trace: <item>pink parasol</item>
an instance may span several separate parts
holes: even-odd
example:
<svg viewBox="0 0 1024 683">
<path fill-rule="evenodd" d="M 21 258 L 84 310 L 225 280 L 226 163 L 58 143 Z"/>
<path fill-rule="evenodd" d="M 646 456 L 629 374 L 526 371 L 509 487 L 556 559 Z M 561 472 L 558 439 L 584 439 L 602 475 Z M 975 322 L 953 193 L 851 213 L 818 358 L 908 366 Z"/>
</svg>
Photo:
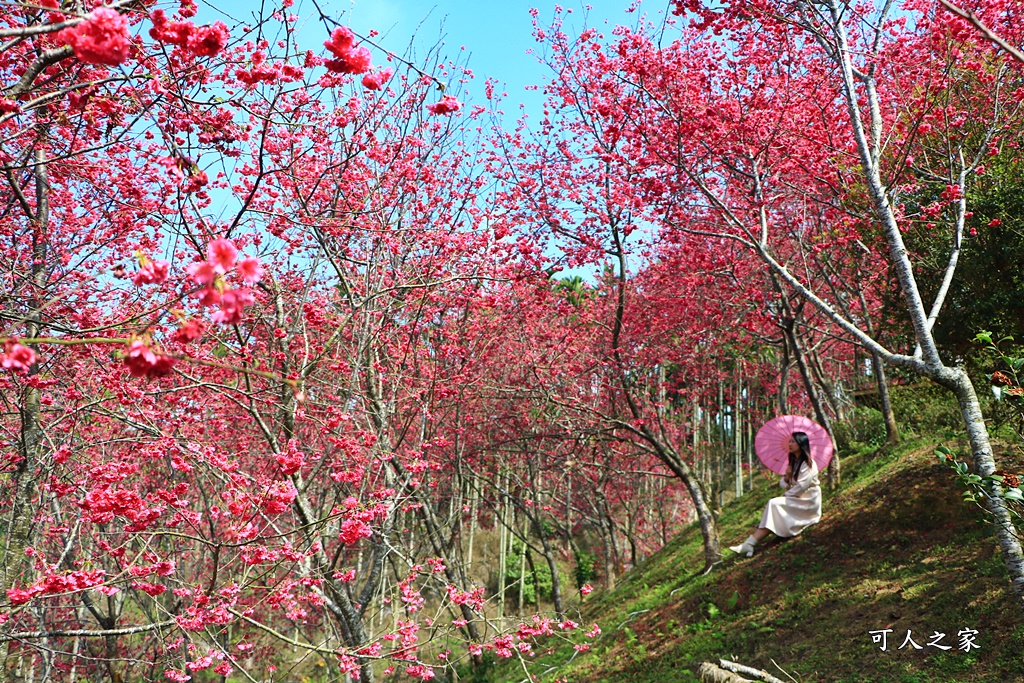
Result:
<svg viewBox="0 0 1024 683">
<path fill-rule="evenodd" d="M 758 432 L 755 439 L 755 450 L 759 458 L 766 467 L 777 474 L 784 474 L 788 466 L 788 442 L 794 432 L 805 432 L 810 440 L 811 455 L 820 472 L 824 471 L 833 456 L 833 447 L 829 434 L 821 425 L 806 417 L 794 415 L 784 415 L 768 421 Z"/>
</svg>

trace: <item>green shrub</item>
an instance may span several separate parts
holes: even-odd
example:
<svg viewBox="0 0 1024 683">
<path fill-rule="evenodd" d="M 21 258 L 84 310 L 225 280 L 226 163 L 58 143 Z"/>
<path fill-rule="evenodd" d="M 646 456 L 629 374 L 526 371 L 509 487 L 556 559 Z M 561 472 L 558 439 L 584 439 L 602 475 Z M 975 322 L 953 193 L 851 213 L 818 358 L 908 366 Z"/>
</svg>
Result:
<svg viewBox="0 0 1024 683">
<path fill-rule="evenodd" d="M 551 572 L 546 560 L 541 557 L 533 556 L 528 549 L 524 550 L 530 557 L 523 558 L 524 544 L 517 539 L 512 542 L 512 548 L 509 554 L 505 577 L 505 598 L 514 600 L 518 599 L 521 568 L 521 562 L 525 562 L 525 566 L 523 578 L 523 598 L 524 604 L 532 604 L 537 602 L 537 592 L 539 587 L 540 599 L 546 600 L 551 598 L 552 590 L 552 581 Z M 530 560 L 532 560 L 536 575 L 531 571 Z"/>
<path fill-rule="evenodd" d="M 836 443 L 841 453 L 848 453 L 855 449 L 851 446 L 855 443 L 869 445 L 875 447 L 882 445 L 886 439 L 886 431 L 882 413 L 877 409 L 865 406 L 857 406 L 848 415 L 848 420 L 844 422 L 837 422 L 834 428 Z"/>
<path fill-rule="evenodd" d="M 584 551 L 577 550 L 574 552 L 575 564 L 575 568 L 574 572 L 577 588 L 582 588 L 583 586 L 596 578 L 596 558 L 591 554 Z"/>
<path fill-rule="evenodd" d="M 927 381 L 921 381 L 912 385 L 890 387 L 891 399 L 896 419 L 901 432 L 910 435 L 947 436 L 963 431 L 963 420 L 952 392 L 944 388 Z"/>
</svg>

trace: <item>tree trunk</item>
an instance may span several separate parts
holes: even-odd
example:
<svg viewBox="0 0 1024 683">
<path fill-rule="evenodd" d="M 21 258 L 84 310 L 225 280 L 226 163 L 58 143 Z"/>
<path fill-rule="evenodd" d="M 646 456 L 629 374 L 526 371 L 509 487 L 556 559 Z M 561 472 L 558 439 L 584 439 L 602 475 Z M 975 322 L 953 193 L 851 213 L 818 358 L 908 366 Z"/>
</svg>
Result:
<svg viewBox="0 0 1024 683">
<path fill-rule="evenodd" d="M 525 590 L 526 562 L 527 547 L 525 541 L 521 545 L 520 559 L 519 576 L 518 597 L 517 602 L 517 615 L 522 616 L 524 601 Z M 539 587 L 535 586 L 535 590 L 539 590 Z"/>
<path fill-rule="evenodd" d="M 840 474 L 839 455 L 837 451 L 830 420 L 821 403 L 820 397 L 804 357 L 795 329 L 795 321 L 792 317 L 784 322 L 785 333 L 792 348 L 793 355 L 796 361 L 818 421 L 826 429 L 833 446 L 833 456 L 827 468 L 828 484 L 833 488 L 838 487 L 840 482 Z"/>
<path fill-rule="evenodd" d="M 942 368 L 938 382 L 955 392 L 965 425 L 973 457 L 975 473 L 983 477 L 991 475 L 996 469 L 990 439 L 972 382 L 963 368 Z M 1024 609 L 1024 554 L 1019 536 L 1002 497 L 990 495 L 984 498 L 985 506 L 993 517 L 995 532 L 1019 607 Z"/>
<path fill-rule="evenodd" d="M 568 551 L 573 548 L 573 533 L 572 510 L 572 479 L 571 472 L 567 472 L 566 477 L 565 521 L 565 550 Z"/>
<path fill-rule="evenodd" d="M 753 459 L 754 453 L 754 439 L 753 424 L 751 420 L 750 410 L 750 405 L 748 402 L 748 414 L 746 422 L 746 436 L 744 448 L 747 456 L 748 472 L 748 490 L 753 490 L 754 486 L 754 464 Z"/>
<path fill-rule="evenodd" d="M 614 537 L 614 529 L 608 520 L 608 516 L 605 512 L 603 504 L 598 512 L 599 516 L 602 540 L 605 547 L 604 557 L 605 571 L 605 579 L 606 587 L 609 591 L 614 589 L 616 580 L 614 557 L 615 552 Z"/>
<path fill-rule="evenodd" d="M 474 558 L 474 547 L 475 533 L 477 525 L 478 503 L 478 498 L 479 494 L 475 486 L 471 486 L 470 516 L 470 523 L 468 537 L 468 546 L 466 564 L 467 572 L 471 572 Z"/>
<path fill-rule="evenodd" d="M 817 385 L 821 389 L 819 396 L 825 406 L 838 423 L 843 421 L 843 414 L 841 405 L 838 401 L 835 385 L 829 381 L 822 367 L 820 356 L 815 349 L 809 349 L 805 355 L 805 360 Z"/>
<path fill-rule="evenodd" d="M 897 444 L 900 440 L 899 431 L 892 406 L 882 359 L 877 352 L 872 351 L 872 368 L 876 383 L 879 392 L 881 409 L 886 429 L 888 444 Z"/>
<path fill-rule="evenodd" d="M 706 569 L 721 561 L 722 557 L 716 517 L 708 504 L 699 479 L 689 467 L 680 461 L 675 466 L 670 465 L 675 475 L 682 480 L 687 489 L 693 503 L 697 518 L 701 528 L 704 544 L 705 565 Z"/>
<path fill-rule="evenodd" d="M 737 499 L 741 497 L 744 493 L 743 470 L 742 472 L 743 460 L 743 454 L 742 423 L 740 406 L 742 390 L 742 383 L 737 382 L 735 386 L 735 394 L 733 408 L 732 431 L 733 429 L 733 443 L 735 466 L 735 494 Z"/>
<path fill-rule="evenodd" d="M 900 440 L 899 430 L 895 417 L 890 398 L 883 359 L 876 349 L 871 349 L 871 356 L 872 370 L 879 394 L 882 414 L 886 429 L 888 444 L 897 444 Z M 867 315 L 867 303 L 862 288 L 858 293 L 861 301 L 861 305 L 865 312 L 866 323 L 869 335 L 875 337 L 875 329 L 871 317 Z"/>
<path fill-rule="evenodd" d="M 30 542 L 34 515 L 32 505 L 36 489 L 35 484 L 44 444 L 41 422 L 41 392 L 38 387 L 26 385 L 22 393 L 20 409 L 21 430 L 18 461 L 14 471 L 14 494 L 4 550 L 0 596 L 6 596 L 6 591 L 12 588 L 24 562 L 26 549 Z M 45 152 L 39 149 L 35 153 L 36 216 L 29 216 L 33 225 L 33 252 L 28 315 L 26 323 L 26 336 L 30 338 L 39 336 L 42 326 L 42 308 L 47 297 L 45 292 L 48 282 L 47 262 L 49 215 L 49 185 Z M 10 680 L 7 670 L 9 640 L 0 644 L 0 683 Z M 38 373 L 38 365 L 30 369 L 31 374 Z"/>
<path fill-rule="evenodd" d="M 542 529 L 538 523 L 537 530 L 542 546 L 544 556 L 550 570 L 552 579 L 552 600 L 555 611 L 560 620 L 564 618 L 564 608 L 558 567 L 556 561 L 555 550 L 544 536 Z"/>
<path fill-rule="evenodd" d="M 505 583 L 507 568 L 508 542 L 507 497 L 504 492 L 508 490 L 508 473 L 506 472 L 503 478 L 499 474 L 499 479 L 502 483 L 502 487 L 498 494 L 502 496 L 500 512 L 499 528 L 499 557 L 497 614 L 498 628 L 503 628 L 502 621 L 504 617 Z"/>
<path fill-rule="evenodd" d="M 788 376 L 790 364 L 790 351 L 788 338 L 784 335 L 781 342 L 782 350 L 782 357 L 780 365 L 779 388 L 777 400 L 778 402 L 778 415 L 784 415 L 788 413 Z"/>
<path fill-rule="evenodd" d="M 844 21 L 845 6 L 837 0 L 828 0 L 827 4 L 836 41 L 834 57 L 841 74 L 845 99 L 866 185 L 889 247 L 890 259 L 898 280 L 920 352 L 909 359 L 892 357 L 921 375 L 930 377 L 955 393 L 971 446 L 977 474 L 984 476 L 996 471 L 989 438 L 972 383 L 963 368 L 947 368 L 942 364 L 899 225 L 888 196 L 878 161 L 881 157 L 881 110 L 874 72 L 861 81 L 863 90 L 858 86 L 852 63 L 851 51 Z M 1016 530 L 1002 499 L 986 495 L 985 505 L 992 514 L 996 525 L 996 534 L 1019 608 L 1024 609 L 1024 556 Z M 861 119 L 860 100 L 862 91 L 866 95 L 868 108 L 871 113 L 871 128 L 867 132 Z M 952 259 L 946 271 L 951 274 L 956 263 Z M 935 315 L 940 301 L 935 301 Z"/>
</svg>

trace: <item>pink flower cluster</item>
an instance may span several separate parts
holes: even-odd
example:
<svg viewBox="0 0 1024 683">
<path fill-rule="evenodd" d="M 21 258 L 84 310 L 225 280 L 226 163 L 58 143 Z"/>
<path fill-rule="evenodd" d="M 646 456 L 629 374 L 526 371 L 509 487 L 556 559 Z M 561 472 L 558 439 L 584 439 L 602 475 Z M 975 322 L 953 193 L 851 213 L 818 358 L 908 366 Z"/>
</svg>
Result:
<svg viewBox="0 0 1024 683">
<path fill-rule="evenodd" d="M 367 73 L 372 68 L 371 55 L 368 49 L 364 47 L 354 48 L 355 36 L 348 27 L 338 27 L 333 31 L 329 40 L 324 42 L 324 46 L 337 58 L 333 60 L 326 60 L 324 64 L 328 70 L 340 73 L 355 74 Z"/>
<path fill-rule="evenodd" d="M 459 111 L 463 106 L 453 95 L 445 95 L 441 100 L 433 104 L 427 106 L 428 111 L 432 114 L 437 115 L 449 115 Z"/>
<path fill-rule="evenodd" d="M 469 648 L 470 654 L 479 655 L 485 651 L 493 651 L 496 656 L 506 658 L 514 656 L 517 652 L 522 655 L 532 655 L 534 644 L 529 641 L 539 638 L 555 635 L 558 630 L 565 632 L 576 631 L 581 628 L 580 624 L 571 620 L 566 620 L 559 622 L 535 614 L 532 624 L 520 623 L 514 633 L 499 634 L 489 643 L 482 644 L 470 643 Z M 595 623 L 584 635 L 589 639 L 595 638 L 602 633 L 599 625 Z M 573 646 L 579 651 L 587 651 L 591 646 L 584 643 Z M 463 622 L 452 621 L 453 625 L 458 625 Z"/>
<path fill-rule="evenodd" d="M 171 372 L 176 361 L 173 357 L 157 355 L 143 342 L 138 339 L 130 344 L 128 352 L 125 357 L 124 362 L 128 369 L 130 376 L 135 377 L 157 378 L 165 376 Z"/>
<path fill-rule="evenodd" d="M 35 353 L 32 349 L 21 344 L 12 339 L 6 342 L 3 353 L 0 353 L 0 365 L 4 369 L 23 373 L 27 373 L 30 369 L 37 361 Z"/>
<path fill-rule="evenodd" d="M 15 588 L 7 590 L 7 597 L 12 605 L 19 605 L 27 602 L 37 595 L 64 593 L 71 592 L 93 587 L 102 583 L 106 572 L 101 570 L 86 571 L 74 571 L 64 575 L 48 575 L 38 580 L 26 589 Z"/>
<path fill-rule="evenodd" d="M 369 538 L 373 533 L 372 528 L 364 522 L 357 519 L 348 519 L 342 522 L 339 536 L 339 540 L 345 545 L 352 545 L 364 538 Z"/>
<path fill-rule="evenodd" d="M 289 476 L 300 470 L 304 463 L 304 454 L 299 450 L 295 439 L 288 440 L 286 452 L 275 455 L 275 459 L 278 463 L 284 475 Z"/>
<path fill-rule="evenodd" d="M 263 510 L 268 514 L 279 514 L 286 511 L 291 505 L 295 499 L 297 491 L 290 482 L 277 482 L 267 489 L 266 497 L 262 501 Z"/>
<path fill-rule="evenodd" d="M 250 289 L 235 289 L 226 291 L 220 296 L 220 309 L 211 316 L 212 322 L 228 325 L 242 322 L 244 309 L 255 301 Z"/>
<path fill-rule="evenodd" d="M 169 273 L 169 262 L 164 260 L 151 261 L 143 255 L 140 259 L 140 268 L 132 277 L 132 281 L 136 286 L 140 287 L 145 284 L 160 284 L 166 281 Z"/>
<path fill-rule="evenodd" d="M 172 561 L 162 561 L 151 565 L 138 565 L 129 568 L 128 573 L 132 576 L 142 578 L 154 573 L 160 576 L 165 577 L 174 573 L 176 568 L 176 563 Z"/>
<path fill-rule="evenodd" d="M 153 597 L 163 594 L 168 589 L 164 584 L 156 584 L 145 582 L 132 582 L 131 587 L 139 589 Z"/>
<path fill-rule="evenodd" d="M 218 21 L 211 25 L 198 27 L 192 22 L 180 22 L 168 21 L 164 11 L 156 8 L 151 15 L 151 19 L 154 25 L 150 32 L 150 36 L 157 41 L 174 45 L 198 57 L 213 57 L 224 48 L 228 41 L 230 33 L 226 25 Z"/>
<path fill-rule="evenodd" d="M 415 574 L 409 574 L 411 575 L 399 583 L 401 601 L 405 604 L 406 611 L 410 613 L 421 610 L 425 602 L 420 591 L 414 586 Z M 419 565 L 414 565 L 413 570 L 414 572 L 420 569 Z"/>
<path fill-rule="evenodd" d="M 196 340 L 202 337 L 203 331 L 203 325 L 198 321 L 193 319 L 183 322 L 181 326 L 173 333 L 172 338 L 176 341 L 182 343 L 188 343 Z"/>
<path fill-rule="evenodd" d="M 478 611 L 482 610 L 485 602 L 484 591 L 483 587 L 469 592 L 464 592 L 452 585 L 447 585 L 448 598 L 455 604 L 460 605 L 466 604 L 471 608 Z"/>
<path fill-rule="evenodd" d="M 249 545 L 243 547 L 240 554 L 244 563 L 248 565 L 257 565 L 276 561 L 279 557 L 279 553 L 262 545 Z"/>
<path fill-rule="evenodd" d="M 116 11 L 105 7 L 99 7 L 92 11 L 86 19 L 72 27 L 64 29 L 57 34 L 57 40 L 71 46 L 77 58 L 86 63 L 101 65 L 115 66 L 124 62 L 127 58 L 131 42 L 126 18 Z"/>
<path fill-rule="evenodd" d="M 435 678 L 435 673 L 432 667 L 420 664 L 408 666 L 405 670 L 405 672 L 409 677 L 418 678 L 422 680 L 430 680 Z"/>
<path fill-rule="evenodd" d="M 418 633 L 420 626 L 413 620 L 408 621 L 398 620 L 394 631 L 383 635 L 382 640 L 393 642 L 398 641 L 396 646 L 391 653 L 391 657 L 396 660 L 412 661 L 416 661 L 416 651 L 418 647 Z"/>
<path fill-rule="evenodd" d="M 286 62 L 278 61 L 266 61 L 266 53 L 262 50 L 256 50 L 250 56 L 251 69 L 247 70 L 239 68 L 235 73 L 235 77 L 242 83 L 250 87 L 262 82 L 293 82 L 301 79 L 304 74 L 303 68 Z"/>
<path fill-rule="evenodd" d="M 200 657 L 186 664 L 188 669 L 194 671 L 199 671 L 207 669 L 214 665 L 215 662 L 221 662 L 219 666 L 214 667 L 213 671 L 224 676 L 228 675 L 233 671 L 233 667 L 225 661 L 225 654 L 218 650 L 209 649 L 205 656 Z"/>
<path fill-rule="evenodd" d="M 389 67 L 373 73 L 368 73 L 363 77 L 361 82 L 364 87 L 370 90 L 380 90 L 393 74 L 393 70 Z"/>
<path fill-rule="evenodd" d="M 254 298 L 249 289 L 227 289 L 223 277 L 231 271 L 246 284 L 257 283 L 262 277 L 263 271 L 258 259 L 242 255 L 242 260 L 235 262 L 240 254 L 232 241 L 223 238 L 211 241 L 207 248 L 207 260 L 189 265 L 187 271 L 195 283 L 204 288 L 199 292 L 200 303 L 205 306 L 219 305 L 220 309 L 211 316 L 212 321 L 223 324 L 236 324 L 241 322 L 245 307 L 254 303 Z"/>
<path fill-rule="evenodd" d="M 963 188 L 958 184 L 947 184 L 945 189 L 941 194 L 942 198 L 948 202 L 955 202 L 963 197 Z"/>
<path fill-rule="evenodd" d="M 130 531 L 139 531 L 144 529 L 158 518 L 161 512 L 160 508 L 151 509 L 145 507 L 144 501 L 136 491 L 127 489 L 114 489 L 106 487 L 92 489 L 79 504 L 82 509 L 86 511 L 88 521 L 95 523 L 108 523 L 118 516 L 124 517 L 133 523 L 124 527 Z"/>
</svg>

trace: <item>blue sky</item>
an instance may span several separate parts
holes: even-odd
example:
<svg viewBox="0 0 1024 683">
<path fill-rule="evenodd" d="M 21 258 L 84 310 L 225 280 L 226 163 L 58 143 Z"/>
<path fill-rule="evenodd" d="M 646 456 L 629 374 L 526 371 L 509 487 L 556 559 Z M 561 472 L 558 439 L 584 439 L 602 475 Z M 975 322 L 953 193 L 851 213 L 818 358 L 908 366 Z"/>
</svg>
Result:
<svg viewBox="0 0 1024 683">
<path fill-rule="evenodd" d="M 323 42 L 329 37 L 329 29 L 319 20 L 316 5 L 339 24 L 349 26 L 357 35 L 366 36 L 373 30 L 379 32 L 373 41 L 384 49 L 399 55 L 406 55 L 412 41 L 414 64 L 433 46 L 440 43 L 442 57 L 468 67 L 475 73 L 472 82 L 459 90 L 461 99 L 467 103 L 484 104 L 484 82 L 489 77 L 497 79 L 507 94 L 500 108 L 506 114 L 504 125 L 511 127 L 520 114 L 520 105 L 533 122 L 540 118 L 544 96 L 539 90 L 527 90 L 530 85 L 542 86 L 552 78 L 551 70 L 528 52 L 539 47 L 532 34 L 531 7 L 538 10 L 538 21 L 542 27 L 548 27 L 554 15 L 555 0 L 315 0 L 296 0 L 291 10 L 300 18 L 299 40 L 301 48 L 323 53 Z M 607 35 L 615 25 L 635 25 L 642 11 L 657 16 L 666 10 L 670 0 L 648 0 L 640 12 L 626 11 L 635 0 L 566 0 L 559 5 L 572 13 L 565 18 L 566 31 L 571 35 L 578 34 L 584 26 L 596 28 Z M 250 22 L 261 9 L 262 0 L 200 0 L 201 6 L 197 21 L 204 22 L 221 19 L 230 25 Z M 592 276 L 593 268 L 581 268 L 561 273 Z M 371 48 L 375 66 L 385 63 L 379 50 Z M 280 6 L 280 0 L 268 0 L 266 8 Z"/>
<path fill-rule="evenodd" d="M 436 44 L 442 43 L 441 55 L 471 69 L 475 77 L 469 87 L 470 101 L 482 101 L 484 79 L 492 77 L 505 86 L 504 112 L 514 115 L 520 103 L 525 103 L 530 114 L 542 108 L 543 96 L 538 92 L 525 90 L 527 85 L 542 85 L 551 78 L 550 71 L 528 52 L 540 46 L 533 39 L 530 9 L 537 8 L 540 25 L 547 28 L 554 16 L 555 0 L 315 0 L 296 0 L 289 11 L 300 17 L 300 47 L 323 53 L 323 42 L 330 35 L 327 27 L 318 19 L 317 5 L 338 24 L 350 26 L 357 35 L 366 36 L 373 29 L 380 34 L 373 40 L 383 48 L 398 55 L 406 55 L 411 42 L 414 49 L 413 63 Z M 570 35 L 578 34 L 583 26 L 595 27 L 607 34 L 616 24 L 634 26 L 642 13 L 659 20 L 669 5 L 669 0 L 648 0 L 641 6 L 639 0 L 566 0 L 557 4 L 571 12 L 565 23 Z M 250 23 L 260 11 L 280 6 L 280 0 L 199 0 L 200 8 L 196 21 L 224 20 L 229 26 Z M 372 49 L 375 64 L 381 64 L 380 53 Z M 175 1 L 165 1 L 170 12 L 176 6 Z M 626 11 L 632 4 L 640 7 L 635 13 Z"/>
<path fill-rule="evenodd" d="M 525 102 L 530 113 L 539 109 L 542 99 L 540 94 L 525 90 L 525 86 L 542 84 L 551 77 L 546 68 L 527 52 L 536 45 L 532 35 L 530 8 L 537 7 L 542 25 L 546 26 L 553 15 L 554 1 L 548 0 L 328 0 L 320 6 L 338 13 L 337 19 L 364 36 L 371 28 L 381 33 L 377 40 L 388 50 L 402 54 L 412 38 L 420 54 L 439 39 L 443 40 L 445 55 L 469 66 L 476 76 L 469 90 L 474 97 L 481 95 L 485 77 L 493 77 L 506 84 L 508 95 L 504 109 L 509 113 L 516 112 L 519 102 Z M 569 0 L 560 4 L 573 12 L 570 24 L 578 28 L 583 25 L 585 13 L 587 26 L 601 27 L 635 23 L 636 15 L 625 12 L 631 0 Z M 667 7 L 667 0 L 652 0 L 646 10 L 653 14 Z"/>
</svg>

